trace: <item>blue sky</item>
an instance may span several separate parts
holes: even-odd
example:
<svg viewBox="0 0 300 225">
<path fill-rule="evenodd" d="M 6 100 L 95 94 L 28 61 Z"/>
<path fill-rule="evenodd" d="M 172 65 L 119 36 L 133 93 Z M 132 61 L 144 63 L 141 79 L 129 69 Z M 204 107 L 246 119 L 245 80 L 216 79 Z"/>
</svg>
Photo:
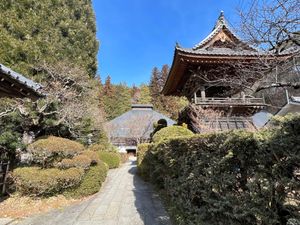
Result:
<svg viewBox="0 0 300 225">
<path fill-rule="evenodd" d="M 100 42 L 100 47 L 98 55 L 98 71 L 103 81 L 109 73 L 112 78 L 112 82 L 115 83 L 125 82 L 129 85 L 145 83 L 149 81 L 152 69 L 156 66 L 160 67 L 164 64 L 171 65 L 174 52 L 175 43 L 179 42 L 182 47 L 192 47 L 206 37 L 212 29 L 221 10 L 223 10 L 227 19 L 233 27 L 238 22 L 237 7 L 241 6 L 241 0 L 139 0 L 93 0 L 97 23 L 97 37 Z"/>
</svg>

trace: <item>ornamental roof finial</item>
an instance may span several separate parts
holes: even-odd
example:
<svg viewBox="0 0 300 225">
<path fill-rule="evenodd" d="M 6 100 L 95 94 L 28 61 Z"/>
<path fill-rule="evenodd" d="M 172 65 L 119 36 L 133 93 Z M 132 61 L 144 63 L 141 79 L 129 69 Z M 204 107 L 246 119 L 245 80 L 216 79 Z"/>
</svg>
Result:
<svg viewBox="0 0 300 225">
<path fill-rule="evenodd" d="M 226 23 L 225 20 L 224 12 L 225 11 L 221 10 L 219 17 L 214 28 L 214 29 L 218 27 L 220 25 L 224 25 Z"/>
</svg>

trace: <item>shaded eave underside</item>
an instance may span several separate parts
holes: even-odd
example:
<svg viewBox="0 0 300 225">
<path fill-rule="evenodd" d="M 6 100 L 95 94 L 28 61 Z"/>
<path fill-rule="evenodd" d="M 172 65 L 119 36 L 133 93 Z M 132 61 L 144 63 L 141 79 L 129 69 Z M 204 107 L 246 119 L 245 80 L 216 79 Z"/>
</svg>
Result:
<svg viewBox="0 0 300 225">
<path fill-rule="evenodd" d="M 42 88 L 42 86 L 41 85 L 29 79 L 5 66 L 1 64 L 0 65 L 0 96 L 5 97 L 21 97 L 19 98 L 26 97 L 36 99 L 43 96 L 44 95 L 40 92 Z"/>
</svg>

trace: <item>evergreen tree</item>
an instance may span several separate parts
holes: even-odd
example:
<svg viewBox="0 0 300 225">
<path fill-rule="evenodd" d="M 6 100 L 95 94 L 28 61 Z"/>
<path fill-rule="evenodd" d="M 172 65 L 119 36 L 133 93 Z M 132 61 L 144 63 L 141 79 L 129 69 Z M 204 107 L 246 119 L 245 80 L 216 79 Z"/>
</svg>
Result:
<svg viewBox="0 0 300 225">
<path fill-rule="evenodd" d="M 138 103 L 141 104 L 150 104 L 152 103 L 152 99 L 149 86 L 145 84 L 142 84 L 140 87 L 140 97 Z"/>
<path fill-rule="evenodd" d="M 150 82 L 150 90 L 151 96 L 155 104 L 156 99 L 159 97 L 160 93 L 160 83 L 161 75 L 159 69 L 156 67 L 154 67 L 152 71 Z"/>
<path fill-rule="evenodd" d="M 35 66 L 43 62 L 50 64 L 54 64 L 62 60 L 67 61 L 79 67 L 84 68 L 91 77 L 95 77 L 97 68 L 97 62 L 96 57 L 98 49 L 98 43 L 96 39 L 96 31 L 95 18 L 91 0 L 17 0 L 2 0 L 0 4 L 1 17 L 0 18 L 0 62 L 5 65 L 10 67 L 15 70 L 28 76 L 36 76 Z M 41 80 L 45 77 L 39 77 Z"/>
<path fill-rule="evenodd" d="M 104 88 L 103 86 L 103 91 L 104 95 L 108 96 L 112 96 L 114 94 L 113 92 L 113 88 L 111 83 L 111 79 L 110 75 L 108 75 L 105 81 Z"/>
</svg>

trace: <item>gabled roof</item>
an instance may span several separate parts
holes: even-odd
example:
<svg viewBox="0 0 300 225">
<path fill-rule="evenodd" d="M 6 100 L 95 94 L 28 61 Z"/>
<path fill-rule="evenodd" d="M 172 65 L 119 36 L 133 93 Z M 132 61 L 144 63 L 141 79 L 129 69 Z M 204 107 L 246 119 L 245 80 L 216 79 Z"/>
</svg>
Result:
<svg viewBox="0 0 300 225">
<path fill-rule="evenodd" d="M 203 40 L 192 48 L 192 50 L 197 50 L 202 49 L 208 47 L 213 43 L 211 43 L 218 35 L 222 34 L 221 40 L 224 41 L 229 40 L 234 43 L 246 49 L 256 51 L 253 47 L 244 42 L 238 37 L 230 26 L 225 18 L 224 13 L 225 12 L 221 11 L 220 15 L 211 33 Z"/>
<path fill-rule="evenodd" d="M 41 91 L 42 87 L 41 85 L 27 78 L 20 74 L 1 64 L 0 65 L 0 97 L 27 97 L 35 99 L 42 96 L 42 95 Z"/>
</svg>

